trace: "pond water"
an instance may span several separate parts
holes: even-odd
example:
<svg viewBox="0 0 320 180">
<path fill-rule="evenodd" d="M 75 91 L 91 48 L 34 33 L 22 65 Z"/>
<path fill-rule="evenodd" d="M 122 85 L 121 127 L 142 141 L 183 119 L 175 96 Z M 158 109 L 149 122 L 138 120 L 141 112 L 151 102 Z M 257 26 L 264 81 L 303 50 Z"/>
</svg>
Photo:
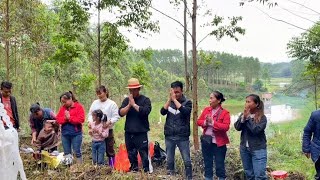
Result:
<svg viewBox="0 0 320 180">
<path fill-rule="evenodd" d="M 268 121 L 274 123 L 278 123 L 293 120 L 294 118 L 293 110 L 291 106 L 284 104 L 280 105 L 276 105 L 266 106 L 265 109 L 265 114 L 267 117 Z M 231 116 L 231 123 L 234 123 L 238 118 L 240 114 L 240 113 L 232 115 Z"/>
</svg>

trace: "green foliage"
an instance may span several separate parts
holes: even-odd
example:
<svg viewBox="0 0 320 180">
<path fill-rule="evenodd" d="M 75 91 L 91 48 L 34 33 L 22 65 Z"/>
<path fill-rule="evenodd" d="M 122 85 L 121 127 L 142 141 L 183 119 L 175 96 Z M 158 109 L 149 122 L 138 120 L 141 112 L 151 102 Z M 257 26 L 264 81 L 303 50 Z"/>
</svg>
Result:
<svg viewBox="0 0 320 180">
<path fill-rule="evenodd" d="M 263 82 L 259 79 L 256 79 L 252 86 L 255 91 L 262 91 L 263 86 Z"/>
<path fill-rule="evenodd" d="M 41 70 L 40 74 L 45 77 L 49 77 L 47 78 L 55 76 L 56 73 L 54 65 L 48 62 L 46 62 L 42 64 Z"/>
<path fill-rule="evenodd" d="M 237 26 L 237 23 L 242 20 L 242 17 L 229 17 L 228 20 L 230 21 L 228 25 L 218 26 L 218 25 L 222 23 L 224 18 L 219 16 L 215 15 L 213 19 L 208 25 L 213 26 L 217 26 L 217 29 L 214 30 L 209 33 L 210 35 L 214 35 L 218 40 L 221 40 L 222 37 L 227 36 L 237 41 L 239 40 L 237 36 L 237 34 L 244 35 L 245 33 L 245 29 L 241 28 L 242 27 Z"/>
<path fill-rule="evenodd" d="M 150 87 L 150 84 L 151 80 L 149 71 L 148 71 L 146 63 L 145 64 L 144 60 L 141 60 L 139 61 L 134 64 L 133 63 L 132 70 L 133 74 L 132 75 L 133 77 L 138 78 L 140 83 L 147 87 Z"/>
<path fill-rule="evenodd" d="M 119 31 L 117 26 L 111 23 L 105 22 L 104 24 L 103 22 L 102 33 L 102 50 L 103 50 L 102 54 L 104 58 L 108 59 L 109 64 L 113 59 L 114 63 L 110 64 L 114 66 L 118 59 L 122 57 L 124 53 L 127 49 L 127 41 L 128 41 Z"/>
<path fill-rule="evenodd" d="M 81 74 L 80 78 L 74 81 L 73 84 L 73 85 L 77 87 L 77 91 L 78 93 L 82 93 L 94 89 L 94 83 L 96 79 L 96 76 L 92 74 Z"/>
<path fill-rule="evenodd" d="M 63 33 L 63 37 L 68 41 L 72 41 L 76 40 L 87 27 L 89 18 L 89 14 L 83 9 L 77 1 L 78 0 L 64 0 L 66 1 L 59 2 L 56 4 L 59 9 L 58 12 L 60 23 L 60 28 L 62 29 Z"/>
<path fill-rule="evenodd" d="M 309 61 L 310 62 L 312 66 L 319 66 L 320 64 L 320 52 L 319 54 L 320 48 L 320 26 L 317 22 L 313 27 L 309 29 L 309 31 L 302 33 L 300 37 L 295 37 L 288 43 L 289 55 L 294 58 L 305 61 Z"/>
</svg>

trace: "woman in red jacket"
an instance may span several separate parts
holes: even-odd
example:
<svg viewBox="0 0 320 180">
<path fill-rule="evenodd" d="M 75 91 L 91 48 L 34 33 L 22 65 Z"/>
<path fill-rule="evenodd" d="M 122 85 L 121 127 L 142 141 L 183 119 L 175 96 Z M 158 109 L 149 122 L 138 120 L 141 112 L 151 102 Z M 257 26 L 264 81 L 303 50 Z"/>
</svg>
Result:
<svg viewBox="0 0 320 180">
<path fill-rule="evenodd" d="M 225 101 L 224 97 L 222 93 L 218 91 L 215 91 L 210 94 L 210 98 L 209 100 L 210 106 L 205 108 L 196 123 L 203 128 L 203 134 L 201 137 L 201 143 L 205 169 L 205 180 L 213 180 L 213 159 L 215 162 L 216 171 L 216 175 L 219 180 L 223 180 L 226 178 L 225 167 L 225 158 L 227 149 L 226 144 L 230 143 L 227 134 L 228 129 L 229 131 L 230 120 L 230 116 L 229 112 L 221 107 L 222 102 Z"/>
<path fill-rule="evenodd" d="M 62 104 L 56 117 L 56 121 L 61 125 L 61 132 L 62 136 L 61 136 L 63 148 L 64 150 L 64 155 L 67 155 L 72 154 L 71 151 L 71 145 L 73 150 L 73 151 L 76 156 L 77 160 L 77 163 L 82 163 L 82 155 L 81 151 L 82 139 L 82 124 L 84 123 L 85 119 L 85 112 L 83 106 L 78 102 L 74 96 L 71 91 L 63 93 L 60 97 L 60 100 Z"/>
</svg>

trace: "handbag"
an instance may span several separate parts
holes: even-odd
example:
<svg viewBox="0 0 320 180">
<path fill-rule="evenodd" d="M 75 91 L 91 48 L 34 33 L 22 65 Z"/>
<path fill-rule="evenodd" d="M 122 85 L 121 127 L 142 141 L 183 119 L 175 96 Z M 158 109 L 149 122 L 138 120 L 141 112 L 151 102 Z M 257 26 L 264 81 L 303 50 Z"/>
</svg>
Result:
<svg viewBox="0 0 320 180">
<path fill-rule="evenodd" d="M 200 138 L 201 142 L 209 144 L 213 143 L 212 142 L 212 136 L 210 135 L 206 135 L 204 134 L 200 136 Z M 220 109 L 217 116 L 216 121 L 218 120 L 220 115 L 222 111 L 222 109 Z"/>
</svg>

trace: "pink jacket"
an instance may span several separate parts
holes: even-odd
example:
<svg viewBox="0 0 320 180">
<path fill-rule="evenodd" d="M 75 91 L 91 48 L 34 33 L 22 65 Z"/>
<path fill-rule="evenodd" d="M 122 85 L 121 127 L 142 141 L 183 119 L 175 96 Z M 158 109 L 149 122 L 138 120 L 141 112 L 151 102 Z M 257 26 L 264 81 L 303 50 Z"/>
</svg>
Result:
<svg viewBox="0 0 320 180">
<path fill-rule="evenodd" d="M 89 128 L 92 132 L 91 137 L 92 137 L 92 141 L 104 141 L 107 136 L 108 138 L 109 128 L 103 128 L 103 124 L 101 123 L 97 125 L 96 126 L 95 122 L 89 122 L 89 127 L 91 127 L 91 129 Z"/>
</svg>

